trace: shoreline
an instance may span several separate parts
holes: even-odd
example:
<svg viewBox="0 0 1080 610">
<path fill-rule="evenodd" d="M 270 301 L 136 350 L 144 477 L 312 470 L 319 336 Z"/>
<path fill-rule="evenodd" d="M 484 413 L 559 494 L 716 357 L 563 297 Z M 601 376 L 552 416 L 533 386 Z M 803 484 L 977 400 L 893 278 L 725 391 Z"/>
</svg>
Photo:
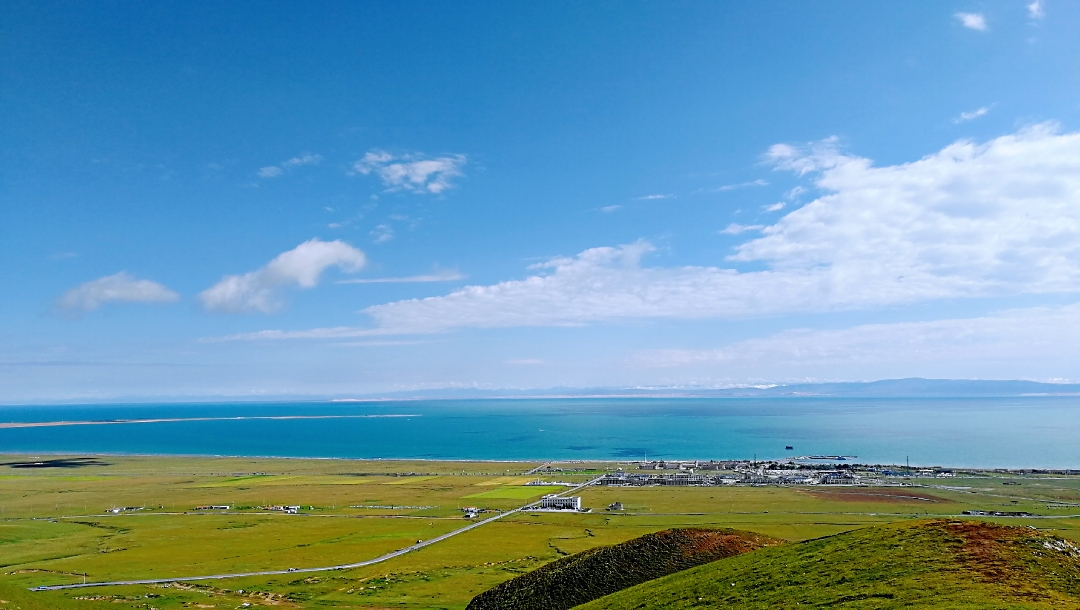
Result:
<svg viewBox="0 0 1080 610">
<path fill-rule="evenodd" d="M 128 458 L 225 459 L 376 462 L 388 463 L 399 462 L 444 463 L 519 464 L 560 465 L 593 464 L 628 465 L 639 464 L 642 460 L 592 459 L 588 458 L 562 459 L 493 459 L 485 458 L 337 457 L 222 454 L 191 454 L 45 451 L 31 452 L 0 450 L 0 456 L 33 459 L 41 456 L 60 457 L 101 458 L 105 457 Z M 1080 466 L 1075 468 L 968 466 L 914 465 L 887 463 L 867 463 L 844 460 L 836 462 L 831 466 L 886 468 L 912 471 L 911 478 L 933 478 L 918 476 L 917 470 L 936 469 L 967 473 L 978 472 L 982 473 L 993 472 L 1009 474 L 1059 474 L 1065 476 L 1080 476 Z M 785 459 L 713 458 L 713 461 L 730 462 L 785 463 Z M 672 459 L 661 461 L 678 462 L 708 462 L 706 459 Z M 830 464 L 807 460 L 812 463 L 803 465 L 829 466 Z M 665 472 L 643 470 L 640 472 Z"/>
<path fill-rule="evenodd" d="M 275 420 L 343 419 L 400 418 L 421 417 L 421 414 L 368 414 L 366 415 L 294 415 L 272 416 L 240 416 L 218 417 L 160 418 L 106 420 L 60 420 L 40 422 L 0 422 L 0 429 L 11 429 L 45 427 L 88 425 L 107 425 L 161 423 L 193 422 L 218 421 Z"/>
</svg>

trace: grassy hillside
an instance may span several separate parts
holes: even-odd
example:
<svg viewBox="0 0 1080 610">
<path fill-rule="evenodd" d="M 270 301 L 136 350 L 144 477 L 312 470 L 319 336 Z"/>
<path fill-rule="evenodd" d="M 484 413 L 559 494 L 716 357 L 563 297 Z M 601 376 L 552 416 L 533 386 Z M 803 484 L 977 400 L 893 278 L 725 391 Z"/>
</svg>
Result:
<svg viewBox="0 0 1080 610">
<path fill-rule="evenodd" d="M 643 582 L 699 565 L 778 543 L 775 539 L 729 529 L 721 530 L 686 528 L 667 530 L 646 535 L 615 545 L 595 548 L 552 562 L 533 571 L 505 582 L 474 598 L 467 610 L 503 610 L 509 608 L 517 610 L 563 610 Z"/>
<path fill-rule="evenodd" d="M 775 547 L 707 564 L 624 590 L 581 606 L 581 610 L 712 608 L 804 608 L 809 607 L 870 608 L 930 607 L 937 608 L 1080 608 L 1080 550 L 1071 543 L 1027 527 L 1012 527 L 973 521 L 938 520 L 873 527 L 806 542 Z"/>
</svg>

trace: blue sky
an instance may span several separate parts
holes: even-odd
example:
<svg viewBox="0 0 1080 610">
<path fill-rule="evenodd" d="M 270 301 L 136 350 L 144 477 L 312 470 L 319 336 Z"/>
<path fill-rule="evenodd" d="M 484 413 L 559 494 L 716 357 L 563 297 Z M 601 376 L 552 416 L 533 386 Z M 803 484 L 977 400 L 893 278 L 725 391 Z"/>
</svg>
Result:
<svg viewBox="0 0 1080 610">
<path fill-rule="evenodd" d="M 743 3 L 674 2 L 365 4 L 211 3 L 164 4 L 11 2 L 0 9 L 0 402 L 159 397 L 333 395 L 439 388 L 710 387 L 769 382 L 881 379 L 904 376 L 1080 380 L 1080 38 L 1080 5 L 1062 1 Z"/>
</svg>

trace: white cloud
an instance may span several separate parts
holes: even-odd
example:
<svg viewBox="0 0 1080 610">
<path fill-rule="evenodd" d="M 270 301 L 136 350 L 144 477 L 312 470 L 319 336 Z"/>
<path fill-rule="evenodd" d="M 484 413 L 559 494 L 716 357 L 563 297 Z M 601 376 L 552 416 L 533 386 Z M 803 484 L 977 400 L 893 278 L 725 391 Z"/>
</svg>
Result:
<svg viewBox="0 0 1080 610">
<path fill-rule="evenodd" d="M 352 327 L 326 327 L 295 331 L 275 330 L 266 330 L 249 333 L 236 334 L 223 337 L 201 339 L 201 342 L 210 343 L 241 341 L 285 340 L 308 339 L 336 339 L 379 336 L 394 334 L 381 329 L 368 329 Z"/>
<path fill-rule="evenodd" d="M 786 193 L 785 192 L 784 198 L 790 201 L 796 200 L 802 195 L 809 191 L 808 189 L 802 186 L 795 186 Z"/>
<path fill-rule="evenodd" d="M 964 27 L 980 31 L 984 31 L 988 28 L 984 17 L 982 14 L 974 13 L 956 12 L 955 17 L 961 22 Z"/>
<path fill-rule="evenodd" d="M 730 184 L 712 188 L 702 189 L 695 192 L 725 192 L 749 187 L 766 186 L 770 183 L 762 179 L 757 179 L 757 180 L 734 184 Z"/>
<path fill-rule="evenodd" d="M 1033 19 L 1040 19 L 1045 16 L 1043 4 L 1041 0 L 1034 0 L 1027 5 L 1029 17 Z"/>
<path fill-rule="evenodd" d="M 394 229 L 388 224 L 379 224 L 370 233 L 374 239 L 374 243 L 384 243 L 393 239 L 394 235 Z"/>
<path fill-rule="evenodd" d="M 832 136 L 818 142 L 813 143 L 806 147 L 797 147 L 783 143 L 772 145 L 764 155 L 765 160 L 773 165 L 778 169 L 792 171 L 799 175 L 824 170 L 834 167 L 844 158 L 839 151 L 839 137 Z"/>
<path fill-rule="evenodd" d="M 736 375 L 760 375 L 776 379 L 780 370 L 787 374 L 836 374 L 830 371 L 844 370 L 847 375 L 863 373 L 867 378 L 911 375 L 977 377 L 1018 375 L 1017 363 L 1026 362 L 1032 364 L 1020 373 L 1045 379 L 1062 372 L 1063 367 L 1052 362 L 1075 362 L 1080 355 L 1080 303 L 1063 307 L 1017 309 L 974 318 L 862 325 L 836 330 L 789 330 L 766 337 L 741 341 L 719 349 L 693 350 L 675 349 L 638 351 L 631 356 L 631 363 L 644 366 L 713 369 Z"/>
<path fill-rule="evenodd" d="M 431 274 L 411 276 L 382 278 L 369 278 L 342 280 L 334 282 L 338 284 L 358 284 L 381 283 L 421 283 L 436 282 L 457 281 L 465 278 L 465 276 L 454 270 L 442 270 Z"/>
<path fill-rule="evenodd" d="M 335 266 L 346 272 L 356 272 L 365 266 L 366 258 L 363 252 L 340 240 L 326 242 L 314 238 L 291 250 L 281 253 L 265 266 L 255 271 L 240 275 L 229 275 L 198 295 L 206 310 L 230 313 L 261 312 L 268 313 L 280 308 L 280 293 L 283 288 L 292 285 L 304 288 L 315 287 L 325 269 Z"/>
<path fill-rule="evenodd" d="M 292 167 L 308 165 L 318 165 L 323 159 L 322 155 L 308 154 L 304 154 L 299 156 L 291 158 L 281 163 L 282 167 Z"/>
<path fill-rule="evenodd" d="M 982 107 L 970 112 L 962 112 L 953 122 L 958 124 L 959 123 L 969 121 L 986 115 L 989 111 L 989 107 Z"/>
<path fill-rule="evenodd" d="M 731 318 L 769 314 L 856 309 L 939 299 L 1080 292 L 1080 133 L 1058 134 L 1054 125 L 1042 124 L 980 144 L 962 140 L 914 162 L 875 168 L 869 159 L 842 154 L 834 137 L 808 146 L 775 145 L 767 154 L 778 169 L 814 174 L 814 185 L 823 195 L 761 230 L 763 235 L 739 245 L 729 260 L 765 268 L 746 272 L 715 266 L 643 267 L 640 259 L 654 248 L 646 242 L 585 250 L 576 256 L 557 258 L 530 268 L 538 272 L 526 278 L 484 286 L 468 286 L 444 296 L 399 301 L 365 308 L 378 327 L 340 331 L 364 334 L 429 333 L 467 327 L 553 326 L 638 318 Z M 300 337 L 316 331 L 269 331 L 277 338 Z"/>
<path fill-rule="evenodd" d="M 1043 124 L 981 144 L 961 140 L 915 162 L 875 168 L 869 159 L 841 154 L 835 137 L 806 147 L 775 145 L 767 155 L 779 169 L 815 174 L 814 185 L 825 194 L 762 230 L 764 235 L 738 246 L 730 261 L 763 265 L 766 270 L 747 272 L 718 267 L 641 268 L 639 261 L 652 247 L 644 242 L 618 247 L 593 248 L 571 258 L 556 258 L 538 267 L 546 273 L 487 286 L 469 286 L 444 296 L 394 302 L 365 309 L 381 328 L 394 332 L 436 332 L 453 328 L 582 324 L 593 321 L 648 317 L 697 318 L 862 308 L 935 299 L 1080 291 L 1080 133 L 1057 134 L 1053 125 Z"/>
<path fill-rule="evenodd" d="M 640 197 L 637 197 L 636 200 L 659 200 L 666 199 L 675 198 L 675 194 L 652 194 L 644 196 Z"/>
<path fill-rule="evenodd" d="M 605 213 L 610 213 L 616 211 L 622 207 L 621 205 L 610 205 L 599 208 L 601 209 L 599 210 Z"/>
<path fill-rule="evenodd" d="M 778 202 L 771 205 L 766 206 L 763 208 L 765 212 L 774 212 L 782 210 L 786 206 L 786 202 Z"/>
<path fill-rule="evenodd" d="M 467 156 L 459 154 L 428 159 L 419 154 L 393 155 L 384 151 L 375 150 L 367 153 L 353 164 L 353 171 L 365 175 L 374 173 L 380 178 L 389 192 L 402 190 L 420 193 L 438 194 L 453 187 L 452 179 L 463 175 L 460 169 L 467 163 Z"/>
<path fill-rule="evenodd" d="M 765 228 L 765 225 L 744 225 L 733 223 L 719 232 L 725 234 L 737 235 L 749 231 L 759 231 Z"/>
<path fill-rule="evenodd" d="M 114 275 L 103 277 L 80 285 L 66 292 L 58 301 L 58 307 L 71 312 L 95 310 L 103 304 L 111 302 L 146 303 L 165 303 L 174 302 L 179 299 L 179 295 L 160 284 L 149 280 L 138 280 L 124 271 Z"/>
<path fill-rule="evenodd" d="M 296 167 L 310 165 L 316 165 L 322 162 L 323 158 L 321 155 L 304 153 L 275 165 L 263 167 L 256 174 L 262 178 L 274 178 L 282 176 L 286 171 Z"/>
</svg>

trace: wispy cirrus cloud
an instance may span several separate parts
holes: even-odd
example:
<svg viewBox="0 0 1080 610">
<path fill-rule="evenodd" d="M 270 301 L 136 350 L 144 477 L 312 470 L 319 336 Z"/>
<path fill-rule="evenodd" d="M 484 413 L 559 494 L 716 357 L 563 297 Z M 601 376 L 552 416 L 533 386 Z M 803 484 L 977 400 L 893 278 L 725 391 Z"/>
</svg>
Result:
<svg viewBox="0 0 1080 610">
<path fill-rule="evenodd" d="M 987 31 L 987 24 L 985 18 L 982 14 L 977 13 L 957 12 L 954 15 L 961 23 L 965 28 L 981 31 Z"/>
<path fill-rule="evenodd" d="M 828 330 L 794 329 L 759 338 L 741 341 L 715 349 L 665 349 L 636 351 L 630 357 L 630 363 L 637 366 L 666 368 L 714 370 L 718 367 L 733 375 L 769 375 L 771 371 L 786 370 L 793 374 L 827 375 L 836 370 L 843 370 L 869 378 L 893 376 L 950 376 L 984 378 L 1002 374 L 1016 376 L 1018 362 L 1028 365 L 1018 374 L 1045 379 L 1061 375 L 1076 375 L 1061 363 L 1075 362 L 1080 355 L 1080 303 L 1061 307 L 1012 309 L 970 318 L 950 318 L 926 321 L 868 324 Z"/>
<path fill-rule="evenodd" d="M 323 158 L 321 155 L 305 153 L 284 161 L 277 165 L 266 166 L 259 169 L 257 175 L 261 178 L 274 178 L 282 176 L 286 171 L 296 167 L 310 165 L 316 165 L 322 162 Z"/>
<path fill-rule="evenodd" d="M 377 278 L 360 278 L 356 279 L 340 280 L 334 283 L 341 284 L 362 284 L 385 283 L 423 283 L 438 282 L 457 281 L 465 278 L 465 276 L 456 270 L 441 270 L 434 273 L 421 275 L 399 277 Z"/>
<path fill-rule="evenodd" d="M 380 224 L 373 228 L 369 233 L 372 236 L 374 243 L 379 244 L 390 241 L 394 238 L 395 234 L 394 230 L 392 226 L 384 223 L 385 224 Z"/>
<path fill-rule="evenodd" d="M 700 193 L 719 192 L 724 192 L 736 190 L 744 188 L 766 186 L 770 183 L 762 179 L 759 179 L 740 183 L 723 185 L 715 187 L 700 189 L 694 192 Z"/>
<path fill-rule="evenodd" d="M 719 232 L 725 234 L 738 235 L 750 231 L 759 231 L 764 229 L 766 225 L 743 225 L 735 223 L 727 225 L 729 226 Z"/>
<path fill-rule="evenodd" d="M 214 343 L 240 341 L 260 341 L 318 339 L 345 339 L 365 337 L 392 335 L 396 333 L 382 329 L 376 329 L 340 326 L 297 330 L 267 330 L 201 339 L 200 342 L 207 343 Z"/>
<path fill-rule="evenodd" d="M 340 240 L 328 241 L 313 239 L 278 255 L 265 266 L 255 271 L 239 275 L 228 275 L 198 295 L 205 310 L 226 313 L 249 313 L 253 312 L 270 313 L 281 308 L 281 291 L 288 287 L 311 288 L 317 285 L 323 272 L 330 267 L 337 267 L 345 272 L 357 272 L 366 265 L 366 258 L 363 252 Z"/>
<path fill-rule="evenodd" d="M 407 191 L 418 193 L 439 194 L 454 187 L 452 180 L 463 175 L 461 169 L 467 162 L 466 155 L 458 154 L 429 158 L 420 153 L 396 155 L 380 150 L 372 150 L 352 165 L 353 172 L 365 175 L 372 174 L 378 176 L 389 191 Z"/>
<path fill-rule="evenodd" d="M 82 284 L 65 292 L 56 303 L 61 310 L 72 313 L 93 311 L 105 304 L 114 302 L 125 303 L 170 303 L 180 300 L 178 294 L 156 282 L 137 279 L 126 272 L 122 272 L 96 279 Z"/>
<path fill-rule="evenodd" d="M 988 114 L 990 109 L 988 105 L 969 112 L 962 112 L 952 121 L 957 124 L 973 120 L 979 118 Z"/>
<path fill-rule="evenodd" d="M 635 200 L 656 200 L 671 199 L 677 196 L 674 194 L 651 194 L 635 198 Z"/>
</svg>

